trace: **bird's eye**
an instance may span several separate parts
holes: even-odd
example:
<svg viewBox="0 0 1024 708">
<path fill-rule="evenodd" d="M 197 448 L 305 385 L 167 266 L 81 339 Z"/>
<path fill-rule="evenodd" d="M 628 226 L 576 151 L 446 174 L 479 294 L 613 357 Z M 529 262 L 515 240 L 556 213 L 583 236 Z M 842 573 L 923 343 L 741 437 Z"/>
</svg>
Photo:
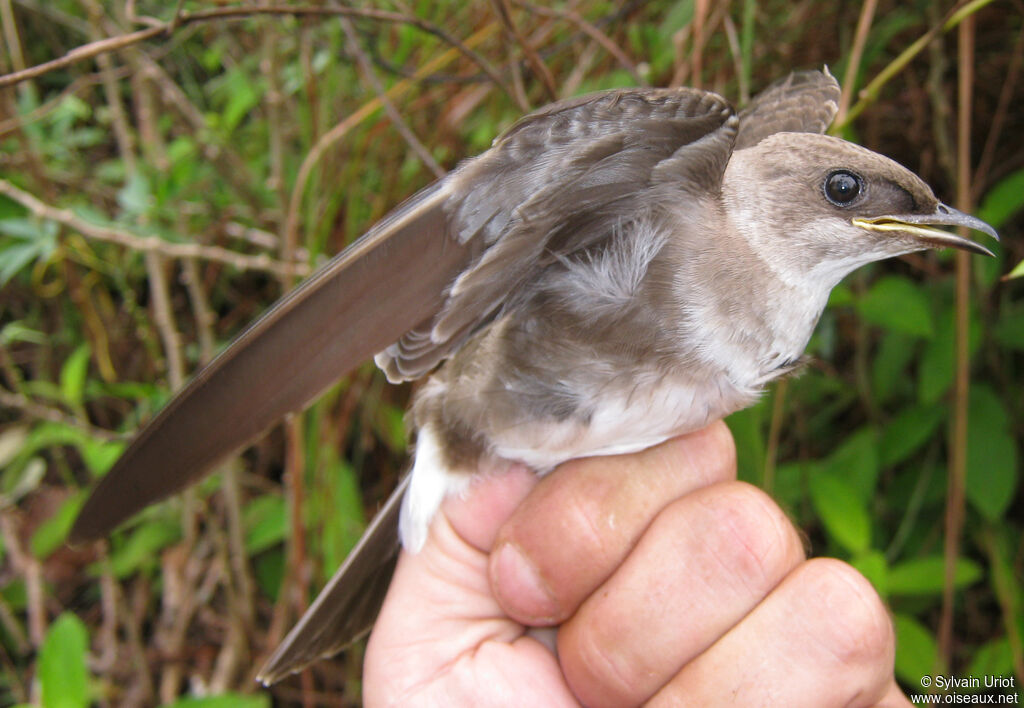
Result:
<svg viewBox="0 0 1024 708">
<path fill-rule="evenodd" d="M 829 173 L 824 182 L 823 188 L 826 198 L 834 205 L 844 207 L 851 205 L 861 194 L 863 190 L 863 181 L 861 177 L 852 172 L 844 170 L 838 170 Z"/>
</svg>

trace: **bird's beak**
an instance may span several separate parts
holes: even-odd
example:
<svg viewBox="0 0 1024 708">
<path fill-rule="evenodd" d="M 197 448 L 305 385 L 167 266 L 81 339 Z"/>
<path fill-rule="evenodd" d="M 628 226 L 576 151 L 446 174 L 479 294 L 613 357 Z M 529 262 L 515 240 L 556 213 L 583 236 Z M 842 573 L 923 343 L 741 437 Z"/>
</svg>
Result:
<svg viewBox="0 0 1024 708">
<path fill-rule="evenodd" d="M 952 247 L 984 255 L 995 256 L 989 249 L 973 241 L 935 226 L 960 226 L 985 233 L 999 241 L 998 234 L 991 226 L 979 219 L 940 203 L 932 214 L 891 215 L 867 218 L 857 216 L 851 220 L 854 225 L 876 232 L 898 232 L 907 234 L 927 247 L 934 248 Z"/>
</svg>

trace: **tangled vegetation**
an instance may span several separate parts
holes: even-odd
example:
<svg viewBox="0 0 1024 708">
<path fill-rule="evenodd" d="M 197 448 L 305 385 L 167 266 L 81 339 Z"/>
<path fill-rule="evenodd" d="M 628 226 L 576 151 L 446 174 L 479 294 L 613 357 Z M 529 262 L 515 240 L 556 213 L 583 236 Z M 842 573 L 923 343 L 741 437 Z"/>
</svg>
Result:
<svg viewBox="0 0 1024 708">
<path fill-rule="evenodd" d="M 622 85 L 694 85 L 718 91 L 738 103 L 790 70 L 828 65 L 845 88 L 835 132 L 898 160 L 922 176 L 943 200 L 980 216 L 1002 232 L 994 260 L 921 253 L 862 269 L 837 288 L 809 349 L 813 359 L 802 376 L 779 385 L 754 408 L 731 417 L 743 478 L 768 489 L 806 532 L 811 553 L 847 559 L 870 579 L 892 610 L 898 637 L 897 676 L 910 691 L 925 674 L 1024 676 L 1024 518 L 1019 476 L 1024 416 L 1024 283 L 1007 276 L 1024 256 L 1021 213 L 1024 202 L 1024 5 L 1018 0 L 832 3 L 767 0 L 577 0 L 539 5 L 526 0 L 265 4 L 211 0 L 0 0 L 0 340 L 0 704 L 99 705 L 347 705 L 359 703 L 358 649 L 264 691 L 252 681 L 256 670 L 342 559 L 403 469 L 405 387 L 390 387 L 369 363 L 340 382 L 307 412 L 278 427 L 193 491 L 146 511 L 101 545 L 69 549 L 64 537 L 90 483 L 110 467 L 129 437 L 192 373 L 301 277 L 350 242 L 401 200 L 488 144 L 521 114 L 556 98 Z"/>
</svg>

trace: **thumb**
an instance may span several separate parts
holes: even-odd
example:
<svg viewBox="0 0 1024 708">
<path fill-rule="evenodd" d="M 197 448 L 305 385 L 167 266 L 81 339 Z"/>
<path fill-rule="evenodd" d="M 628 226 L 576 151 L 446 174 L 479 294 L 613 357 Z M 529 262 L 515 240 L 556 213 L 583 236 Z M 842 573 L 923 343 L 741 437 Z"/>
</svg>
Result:
<svg viewBox="0 0 1024 708">
<path fill-rule="evenodd" d="M 442 514 L 458 536 L 467 543 L 481 551 L 488 552 L 492 549 L 499 529 L 538 482 L 538 477 L 523 465 L 515 464 L 497 474 L 484 473 L 475 477 L 470 487 L 462 494 L 453 496 L 446 500 L 441 508 Z"/>
<path fill-rule="evenodd" d="M 429 535 L 422 549 L 414 554 L 402 551 L 386 598 L 370 638 L 365 662 L 365 679 L 370 680 L 382 672 L 393 682 L 396 676 L 405 676 L 411 681 L 438 671 L 488 638 L 514 637 L 522 632 L 521 626 L 511 621 L 497 622 L 492 620 L 504 615 L 492 594 L 488 578 L 488 554 L 500 528 L 536 483 L 536 477 L 523 466 L 515 466 L 500 474 L 478 475 L 465 492 L 447 499 L 431 524 Z"/>
</svg>

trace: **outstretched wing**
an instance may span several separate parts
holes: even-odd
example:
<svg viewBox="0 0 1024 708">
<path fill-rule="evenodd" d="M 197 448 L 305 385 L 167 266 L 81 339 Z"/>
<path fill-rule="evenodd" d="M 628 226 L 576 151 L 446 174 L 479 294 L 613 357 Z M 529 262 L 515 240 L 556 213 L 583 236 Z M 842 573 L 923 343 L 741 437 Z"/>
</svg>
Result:
<svg viewBox="0 0 1024 708">
<path fill-rule="evenodd" d="M 806 71 L 794 72 L 785 78 L 774 83 L 760 93 L 740 112 L 740 127 L 735 146 L 736 150 L 751 147 L 770 135 L 781 132 L 823 133 L 831 123 L 838 109 L 841 92 L 838 82 L 826 69 L 822 71 Z"/>
<path fill-rule="evenodd" d="M 224 458 L 253 439 L 283 415 L 299 409 L 367 357 L 386 349 L 377 359 L 392 380 L 415 378 L 426 373 L 495 315 L 506 297 L 552 259 L 601 239 L 636 206 L 636 196 L 650 183 L 656 167 L 683 147 L 712 133 L 734 115 L 726 102 L 716 95 L 695 90 L 636 89 L 604 92 L 555 104 L 518 122 L 485 153 L 407 202 L 268 312 L 207 366 L 143 429 L 86 502 L 69 536 L 73 543 L 102 537 L 136 512 L 200 479 Z"/>
<path fill-rule="evenodd" d="M 454 282 L 442 308 L 378 356 L 376 361 L 392 381 L 411 380 L 423 375 L 458 348 L 468 336 L 494 317 L 508 297 L 554 260 L 602 241 L 621 223 L 640 217 L 650 189 L 666 179 L 664 167 L 682 152 L 712 137 L 722 137 L 706 152 L 717 157 L 706 165 L 719 179 L 731 152 L 735 117 L 731 106 L 717 94 L 693 89 L 623 89 L 560 102 L 520 121 L 498 140 L 491 151 L 453 174 L 454 195 L 448 206 L 454 235 L 460 243 L 482 241 L 487 250 Z"/>
<path fill-rule="evenodd" d="M 69 535 L 70 542 L 78 543 L 100 538 L 141 509 L 180 490 L 203 477 L 221 460 L 253 439 L 287 413 L 298 410 L 344 374 L 441 306 L 443 291 L 473 258 L 474 244 L 463 244 L 445 237 L 446 219 L 443 208 L 451 184 L 444 180 L 415 196 L 268 311 L 197 375 L 136 437 L 86 501 Z"/>
</svg>

